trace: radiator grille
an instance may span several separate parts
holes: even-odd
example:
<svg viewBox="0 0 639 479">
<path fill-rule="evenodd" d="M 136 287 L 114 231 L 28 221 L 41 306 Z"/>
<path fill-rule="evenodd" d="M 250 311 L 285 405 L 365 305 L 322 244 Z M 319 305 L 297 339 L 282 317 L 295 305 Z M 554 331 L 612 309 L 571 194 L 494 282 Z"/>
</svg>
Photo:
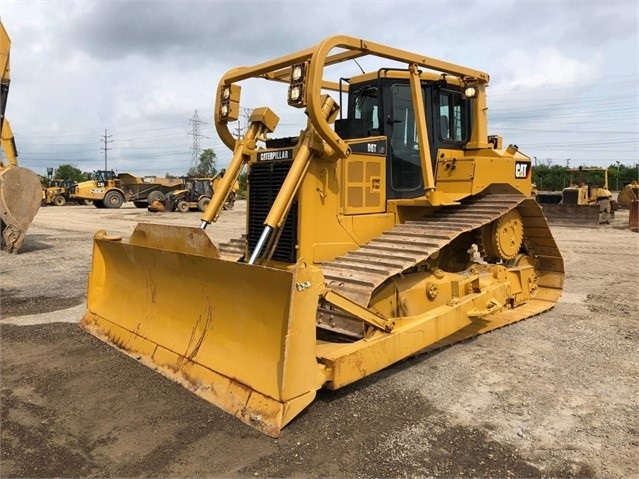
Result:
<svg viewBox="0 0 639 479">
<path fill-rule="evenodd" d="M 248 224 L 248 233 L 247 238 L 250 253 L 254 250 L 264 229 L 264 222 L 291 166 L 291 161 L 284 162 L 268 162 L 256 163 L 251 166 L 248 178 L 249 184 L 249 195 L 247 204 Z M 296 262 L 297 227 L 298 205 L 297 199 L 295 199 L 284 224 L 282 233 L 272 259 L 292 263 Z"/>
<path fill-rule="evenodd" d="M 577 190 L 564 190 L 563 193 L 563 204 L 570 205 L 577 205 L 578 203 L 579 191 Z"/>
</svg>

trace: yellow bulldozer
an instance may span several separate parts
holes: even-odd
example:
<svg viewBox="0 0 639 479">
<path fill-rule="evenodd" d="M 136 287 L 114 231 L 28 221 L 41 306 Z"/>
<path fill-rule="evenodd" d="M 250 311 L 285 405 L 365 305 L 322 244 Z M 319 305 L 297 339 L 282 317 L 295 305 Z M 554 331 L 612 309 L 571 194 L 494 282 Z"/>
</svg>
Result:
<svg viewBox="0 0 639 479">
<path fill-rule="evenodd" d="M 569 169 L 570 175 L 569 185 L 560 192 L 537 192 L 536 199 L 541 204 L 544 213 L 550 223 L 571 226 L 596 226 L 600 224 L 608 224 L 613 219 L 617 204 L 613 199 L 612 194 L 608 188 L 608 169 L 599 167 L 581 167 Z M 598 182 L 599 186 L 594 185 L 594 181 L 586 181 L 585 175 L 603 175 L 603 182 Z"/>
<path fill-rule="evenodd" d="M 42 194 L 41 181 L 35 172 L 18 165 L 18 155 L 12 130 L 5 114 L 8 97 L 10 81 L 10 51 L 11 41 L 4 27 L 0 21 L 0 137 L 5 159 L 0 158 L 0 249 L 7 252 L 16 253 L 24 242 L 27 230 L 36 214 L 40 205 Z"/>
<path fill-rule="evenodd" d="M 538 203 L 531 196 L 531 160 L 513 145 L 504 147 L 502 137 L 488 135 L 486 92 L 489 76 L 482 72 L 380 44 L 345 36 L 331 36 L 314 47 L 252 66 L 232 69 L 219 80 L 214 117 L 218 135 L 234 155 L 197 228 L 140 223 L 127 241 L 102 230 L 95 233 L 86 312 L 80 327 L 170 378 L 248 424 L 273 437 L 311 402 L 320 388 L 338 389 L 416 353 L 443 347 L 552 309 L 562 292 L 564 275 L 563 260 Z M 236 140 L 231 123 L 239 118 L 242 81 L 257 78 L 284 83 L 281 93 L 290 107 L 303 110 L 306 123 L 297 136 L 274 137 L 279 117 L 270 107 L 254 108 L 246 134 Z M 248 173 L 246 236 L 216 247 L 204 229 L 217 220 L 239 174 L 246 166 Z M 368 72 L 360 74 L 356 58 L 379 63 Z"/>
</svg>

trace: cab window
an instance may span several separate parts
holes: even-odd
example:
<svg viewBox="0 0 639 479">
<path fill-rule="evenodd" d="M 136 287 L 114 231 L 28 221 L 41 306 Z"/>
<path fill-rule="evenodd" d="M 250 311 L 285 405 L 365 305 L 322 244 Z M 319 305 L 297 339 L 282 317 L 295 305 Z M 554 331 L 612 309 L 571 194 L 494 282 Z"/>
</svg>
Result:
<svg viewBox="0 0 639 479">
<path fill-rule="evenodd" d="M 378 95 L 378 90 L 376 87 L 368 86 L 363 86 L 362 88 L 354 92 L 355 101 L 354 102 L 354 118 L 366 120 L 367 128 L 371 134 L 379 134 Z"/>
<path fill-rule="evenodd" d="M 467 108 L 468 101 L 462 99 L 461 93 L 455 92 L 442 91 L 439 95 L 439 136 L 442 141 L 459 142 L 467 142 L 469 135 L 468 130 L 469 126 Z"/>
<path fill-rule="evenodd" d="M 390 133 L 390 142 L 392 157 L 390 165 L 391 189 L 395 191 L 412 191 L 422 188 L 422 180 L 421 163 L 417 133 L 417 125 L 410 86 L 406 83 L 392 85 L 391 90 L 392 113 L 389 119 Z"/>
</svg>

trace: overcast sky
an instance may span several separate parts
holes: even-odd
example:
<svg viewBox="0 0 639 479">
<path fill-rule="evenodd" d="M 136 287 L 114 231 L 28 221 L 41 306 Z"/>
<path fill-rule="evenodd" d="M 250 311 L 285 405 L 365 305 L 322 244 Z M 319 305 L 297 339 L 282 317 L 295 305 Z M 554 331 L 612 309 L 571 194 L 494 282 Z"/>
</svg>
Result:
<svg viewBox="0 0 639 479">
<path fill-rule="evenodd" d="M 254 64 L 312 46 L 329 35 L 346 34 L 489 72 L 489 134 L 503 134 L 505 144 L 517 144 L 523 152 L 543 163 L 600 166 L 637 164 L 639 136 L 638 34 L 639 12 L 636 1 L 502 1 L 448 2 L 352 1 L 226 2 L 204 1 L 0 1 L 1 20 L 11 38 L 11 88 L 6 112 L 14 131 L 21 164 L 45 176 L 46 168 L 71 163 L 86 172 L 104 168 L 103 138 L 107 130 L 108 168 L 145 175 L 184 174 L 190 165 L 194 137 L 192 119 L 196 110 L 201 121 L 199 147 L 215 149 L 220 167 L 228 163 L 232 154 L 218 139 L 211 119 L 218 78 L 233 67 Z M 286 87 L 259 81 L 242 88 L 243 107 L 271 106 L 282 119 L 276 136 L 294 135 L 305 126 L 285 109 Z"/>
</svg>

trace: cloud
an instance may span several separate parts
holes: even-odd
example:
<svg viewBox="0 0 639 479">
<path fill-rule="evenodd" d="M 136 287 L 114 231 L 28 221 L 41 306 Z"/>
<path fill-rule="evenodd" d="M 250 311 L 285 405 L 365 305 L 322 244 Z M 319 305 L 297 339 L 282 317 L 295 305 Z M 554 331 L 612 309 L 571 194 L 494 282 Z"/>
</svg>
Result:
<svg viewBox="0 0 639 479">
<path fill-rule="evenodd" d="M 78 160 L 80 168 L 89 170 L 102 166 L 101 136 L 106 128 L 112 136 L 114 166 L 120 158 L 149 172 L 184 171 L 190 162 L 192 140 L 189 121 L 196 109 L 207 124 L 202 126 L 202 147 L 213 147 L 223 162 L 229 153 L 218 140 L 212 122 L 213 101 L 219 78 L 232 67 L 259 63 L 312 46 L 329 35 L 346 34 L 488 72 L 491 76 L 489 99 L 492 126 L 507 128 L 518 144 L 540 144 L 538 130 L 567 131 L 566 122 L 618 121 L 617 130 L 636 135 L 637 76 L 637 11 L 635 2 L 533 2 L 353 1 L 294 2 L 218 1 L 2 1 L 2 20 L 12 39 L 12 86 L 7 113 L 12 122 L 24 166 L 32 165 L 37 170 L 62 157 Z M 243 107 L 271 106 L 281 118 L 277 136 L 297 134 L 305 123 L 303 113 L 285 106 L 285 87 L 261 81 L 247 82 L 242 92 Z M 636 147 L 610 148 L 605 155 L 636 162 Z M 635 107 L 634 118 L 615 104 L 619 91 L 626 91 L 625 105 Z M 584 153 L 590 161 L 598 161 L 603 155 Z M 575 133 L 563 133 L 572 137 L 563 149 L 572 148 Z M 593 135 L 585 135 L 581 141 L 587 146 Z M 358 69 L 352 61 L 342 67 Z M 560 151 L 562 140 L 553 138 Z"/>
<path fill-rule="evenodd" d="M 294 16 L 303 12 L 293 3 L 273 3 L 271 7 L 263 3 L 223 2 L 167 2 L 132 1 L 128 2 L 93 2 L 81 11 L 64 35 L 65 44 L 70 48 L 77 48 L 100 60 L 114 61 L 133 56 L 178 63 L 195 62 L 199 64 L 210 62 L 235 64 L 249 58 L 253 60 L 258 52 L 264 52 L 266 58 L 285 49 L 314 30 L 311 22 L 313 6 L 309 5 L 304 8 L 304 22 Z"/>
<path fill-rule="evenodd" d="M 598 55 L 591 56 L 586 62 L 566 55 L 555 47 L 539 49 L 534 51 L 517 49 L 508 51 L 502 58 L 501 74 L 491 86 L 494 91 L 505 94 L 518 90 L 526 90 L 577 84 L 581 81 L 591 83 L 599 79 L 601 75 L 600 67 L 602 58 Z"/>
</svg>

